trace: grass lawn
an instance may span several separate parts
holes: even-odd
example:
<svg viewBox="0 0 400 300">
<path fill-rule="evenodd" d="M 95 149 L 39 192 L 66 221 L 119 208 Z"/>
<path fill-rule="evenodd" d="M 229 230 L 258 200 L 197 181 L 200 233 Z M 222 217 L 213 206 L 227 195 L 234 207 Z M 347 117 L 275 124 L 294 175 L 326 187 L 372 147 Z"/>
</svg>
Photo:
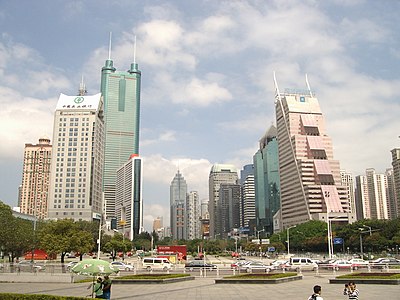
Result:
<svg viewBox="0 0 400 300">
<path fill-rule="evenodd" d="M 377 273 L 379 272 L 374 273 L 370 272 L 372 273 L 367 272 L 369 273 L 355 273 L 338 276 L 335 278 L 340 279 L 400 279 L 400 273 Z"/>
</svg>

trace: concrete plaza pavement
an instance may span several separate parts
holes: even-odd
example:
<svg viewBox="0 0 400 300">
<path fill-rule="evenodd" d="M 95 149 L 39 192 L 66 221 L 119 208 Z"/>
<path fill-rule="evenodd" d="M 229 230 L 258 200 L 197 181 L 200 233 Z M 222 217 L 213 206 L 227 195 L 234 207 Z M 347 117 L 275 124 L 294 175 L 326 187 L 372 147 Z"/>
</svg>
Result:
<svg viewBox="0 0 400 300">
<path fill-rule="evenodd" d="M 333 275 L 304 275 L 302 280 L 295 281 L 277 284 L 215 284 L 214 278 L 206 278 L 198 277 L 194 280 L 175 283 L 163 284 L 113 284 L 111 295 L 111 299 L 115 300 L 120 299 L 162 300 L 167 299 L 175 300 L 186 299 L 196 300 L 207 299 L 229 300 L 236 299 L 250 299 L 254 300 L 281 299 L 304 300 L 308 299 L 312 292 L 312 287 L 317 284 L 322 286 L 322 295 L 324 300 L 337 299 L 348 299 L 342 293 L 344 287 L 340 284 L 329 284 L 329 280 Z M 0 293 L 8 292 L 26 294 L 47 294 L 65 296 L 76 296 L 85 297 L 91 292 L 88 289 L 88 283 L 0 283 Z M 383 285 L 362 284 L 358 285 L 360 290 L 360 299 L 365 300 L 388 299 L 393 300 L 400 299 L 400 290 L 398 285 Z"/>
</svg>

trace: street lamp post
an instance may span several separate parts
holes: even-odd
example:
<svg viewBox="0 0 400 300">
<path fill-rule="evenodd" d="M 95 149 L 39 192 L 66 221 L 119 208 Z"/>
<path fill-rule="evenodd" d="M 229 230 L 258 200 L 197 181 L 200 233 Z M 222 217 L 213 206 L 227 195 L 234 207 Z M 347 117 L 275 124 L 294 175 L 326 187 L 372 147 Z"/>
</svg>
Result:
<svg viewBox="0 0 400 300">
<path fill-rule="evenodd" d="M 362 231 L 364 230 L 363 228 L 359 228 L 360 232 L 360 247 L 361 257 L 363 260 L 364 256 L 363 249 L 363 245 L 362 234 L 367 232 Z M 372 228 L 370 226 L 364 225 L 363 226 L 363 227 L 368 228 L 369 228 L 369 233 L 371 237 L 372 234 Z"/>
<path fill-rule="evenodd" d="M 287 230 L 287 253 L 289 259 L 290 257 L 290 244 L 289 231 L 291 228 L 295 228 L 296 226 L 295 224 L 294 226 L 288 227 Z"/>
<path fill-rule="evenodd" d="M 372 234 L 372 228 L 370 226 L 364 225 L 363 226 L 363 227 L 369 228 L 369 233 L 371 237 Z"/>
<path fill-rule="evenodd" d="M 261 247 L 262 243 L 260 237 L 260 232 L 264 232 L 266 230 L 264 229 L 257 231 L 257 238 L 259 242 L 260 259 L 261 262 L 262 260 L 262 255 L 261 251 L 262 247 L 261 249 L 262 245 Z"/>
<path fill-rule="evenodd" d="M 332 221 L 341 218 L 340 216 L 335 217 L 331 219 L 329 219 L 329 214 L 327 214 L 328 218 L 327 217 L 328 225 L 328 244 L 329 258 L 332 259 L 333 257 L 334 251 L 333 238 L 332 225 Z"/>
</svg>

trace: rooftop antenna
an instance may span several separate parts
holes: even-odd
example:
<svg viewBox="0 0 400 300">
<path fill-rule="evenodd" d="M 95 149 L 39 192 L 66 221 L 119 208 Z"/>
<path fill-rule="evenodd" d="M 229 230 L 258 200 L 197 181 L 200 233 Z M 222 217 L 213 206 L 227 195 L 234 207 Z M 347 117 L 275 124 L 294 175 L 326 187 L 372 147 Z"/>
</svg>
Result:
<svg viewBox="0 0 400 300">
<path fill-rule="evenodd" d="M 79 91 L 78 90 L 79 96 L 84 96 L 87 92 L 84 82 L 83 76 L 82 74 L 81 81 Z"/>
<path fill-rule="evenodd" d="M 310 94 L 310 97 L 313 97 L 312 93 L 308 79 L 307 72 L 305 75 L 306 84 Z"/>
<path fill-rule="evenodd" d="M 134 37 L 134 60 L 133 62 L 135 65 L 136 61 L 136 34 Z"/>
<path fill-rule="evenodd" d="M 112 32 L 110 32 L 109 39 L 109 49 L 108 53 L 109 51 L 108 60 L 111 60 L 111 46 L 112 36 Z"/>
<path fill-rule="evenodd" d="M 280 101 L 281 99 L 281 97 L 279 89 L 276 78 L 276 74 L 274 70 L 273 72 L 274 82 L 275 86 L 275 90 L 276 94 L 275 96 L 276 100 Z"/>
</svg>

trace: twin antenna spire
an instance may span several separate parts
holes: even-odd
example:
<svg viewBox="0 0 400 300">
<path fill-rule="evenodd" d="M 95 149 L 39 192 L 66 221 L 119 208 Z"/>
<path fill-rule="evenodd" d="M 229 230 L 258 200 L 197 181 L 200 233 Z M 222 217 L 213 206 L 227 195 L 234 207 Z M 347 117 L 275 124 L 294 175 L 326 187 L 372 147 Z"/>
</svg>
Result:
<svg viewBox="0 0 400 300">
<path fill-rule="evenodd" d="M 275 93 L 276 93 L 275 97 L 277 101 L 281 100 L 281 96 L 277 81 L 276 76 L 276 74 L 274 70 L 273 72 L 273 76 L 275 87 Z M 308 79 L 308 77 L 306 73 L 305 75 L 305 79 L 308 91 L 309 91 L 310 97 L 314 97 L 313 96 Z"/>
<path fill-rule="evenodd" d="M 109 47 L 108 56 L 108 60 L 111 60 L 111 54 L 112 38 L 112 32 L 110 32 L 109 37 Z M 134 37 L 134 52 L 133 63 L 136 63 L 136 34 Z"/>
</svg>

